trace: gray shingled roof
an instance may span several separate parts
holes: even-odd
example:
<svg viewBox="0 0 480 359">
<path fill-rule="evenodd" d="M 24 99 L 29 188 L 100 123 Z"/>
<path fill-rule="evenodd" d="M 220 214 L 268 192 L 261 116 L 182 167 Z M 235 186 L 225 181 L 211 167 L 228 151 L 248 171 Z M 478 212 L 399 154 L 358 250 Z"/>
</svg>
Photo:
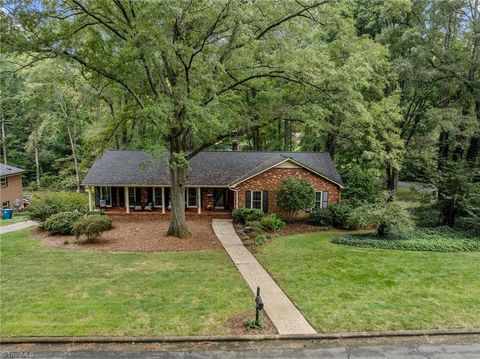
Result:
<svg viewBox="0 0 480 359">
<path fill-rule="evenodd" d="M 253 152 L 231 151 L 205 151 L 196 155 L 190 160 L 187 175 L 187 185 L 202 185 L 207 186 L 232 185 L 270 167 L 282 162 L 286 159 L 290 158 L 317 173 L 338 184 L 344 185 L 328 153 L 310 152 Z M 165 155 L 154 155 L 146 152 L 129 150 L 120 150 L 118 151 L 107 151 L 93 165 L 82 183 L 84 185 L 170 185 L 170 177 Z"/>
<path fill-rule="evenodd" d="M 24 173 L 25 171 L 25 170 L 12 166 L 1 163 L 0 164 L 0 176 L 8 176 L 16 174 Z"/>
</svg>

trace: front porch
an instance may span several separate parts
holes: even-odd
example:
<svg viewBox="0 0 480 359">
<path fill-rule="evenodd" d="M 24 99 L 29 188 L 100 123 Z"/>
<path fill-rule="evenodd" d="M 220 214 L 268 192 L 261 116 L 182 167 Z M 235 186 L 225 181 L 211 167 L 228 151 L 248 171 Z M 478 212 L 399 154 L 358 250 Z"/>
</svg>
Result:
<svg viewBox="0 0 480 359">
<path fill-rule="evenodd" d="M 130 214 L 168 214 L 171 209 L 171 191 L 170 186 L 88 186 L 87 190 L 89 198 L 89 208 L 92 212 L 95 208 L 100 208 L 113 215 Z M 235 208 L 236 198 L 236 192 L 225 187 L 195 187 L 191 186 L 186 188 L 185 193 L 185 207 L 187 215 L 194 214 L 201 214 L 230 215 L 233 208 Z"/>
</svg>

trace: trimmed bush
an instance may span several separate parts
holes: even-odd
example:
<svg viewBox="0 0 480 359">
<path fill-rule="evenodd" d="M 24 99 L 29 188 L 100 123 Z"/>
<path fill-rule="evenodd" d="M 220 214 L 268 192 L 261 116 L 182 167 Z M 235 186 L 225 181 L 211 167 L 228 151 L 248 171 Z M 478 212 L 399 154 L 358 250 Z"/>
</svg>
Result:
<svg viewBox="0 0 480 359">
<path fill-rule="evenodd" d="M 236 223 L 244 224 L 249 221 L 260 221 L 263 216 L 264 218 L 265 214 L 265 213 L 259 209 L 241 208 L 237 209 L 233 209 L 232 213 L 233 222 Z"/>
<path fill-rule="evenodd" d="M 332 226 L 337 228 L 348 229 L 355 229 L 356 225 L 350 222 L 350 217 L 354 209 L 350 204 L 346 203 L 336 203 L 325 209 L 321 209 L 315 208 L 310 214 L 309 220 L 312 224 L 320 226 Z"/>
<path fill-rule="evenodd" d="M 82 194 L 65 192 L 49 192 L 44 194 L 37 194 L 33 196 L 31 205 L 27 206 L 27 212 L 30 219 L 43 223 L 52 215 L 62 212 L 88 212 L 88 200 L 86 196 Z"/>
<path fill-rule="evenodd" d="M 385 239 L 373 233 L 353 234 L 342 235 L 333 239 L 332 243 L 365 248 L 395 249 L 397 250 L 420 251 L 451 252 L 461 252 L 480 251 L 480 237 L 474 235 L 470 235 L 457 231 L 453 230 L 449 227 L 442 226 L 437 228 L 418 228 L 410 236 L 405 239 Z"/>
<path fill-rule="evenodd" d="M 110 217 L 106 216 L 88 216 L 78 220 L 73 226 L 73 230 L 77 240 L 83 235 L 87 238 L 85 242 L 91 243 L 99 239 L 100 234 L 112 228 L 112 221 Z"/>
<path fill-rule="evenodd" d="M 274 214 L 270 214 L 263 217 L 262 217 L 260 221 L 260 225 L 263 230 L 272 231 L 278 231 L 284 229 L 285 225 L 285 222 L 279 218 L 279 217 Z"/>
<path fill-rule="evenodd" d="M 480 236 L 480 219 L 471 217 L 460 217 L 456 219 L 456 220 L 454 228 L 471 234 L 478 235 Z"/>
<path fill-rule="evenodd" d="M 45 230 L 53 234 L 73 234 L 73 227 L 74 223 L 80 219 L 84 215 L 80 212 L 61 212 L 51 216 L 45 221 L 43 226 Z"/>
</svg>

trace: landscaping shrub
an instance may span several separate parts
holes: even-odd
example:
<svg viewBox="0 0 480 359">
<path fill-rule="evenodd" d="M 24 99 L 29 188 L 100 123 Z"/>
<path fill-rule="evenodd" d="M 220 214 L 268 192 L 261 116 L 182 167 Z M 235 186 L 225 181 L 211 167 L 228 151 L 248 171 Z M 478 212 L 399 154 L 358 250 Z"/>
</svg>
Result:
<svg viewBox="0 0 480 359">
<path fill-rule="evenodd" d="M 293 220 L 297 212 L 301 210 L 305 210 L 307 208 L 312 208 L 315 204 L 315 192 L 309 182 L 304 180 L 291 177 L 285 179 L 277 192 L 277 203 L 278 207 L 286 211 L 288 215 L 288 220 Z"/>
<path fill-rule="evenodd" d="M 247 318 L 244 322 L 244 326 L 248 329 L 255 330 L 264 328 L 264 324 L 262 320 L 260 319 L 258 323 L 258 326 L 255 320 L 255 318 Z"/>
<path fill-rule="evenodd" d="M 265 213 L 259 209 L 241 208 L 237 209 L 233 209 L 232 213 L 233 222 L 236 223 L 244 224 L 249 221 L 257 221 L 261 220 L 261 218 L 265 216 Z"/>
<path fill-rule="evenodd" d="M 436 227 L 440 224 L 441 218 L 441 213 L 435 204 L 431 203 L 425 203 L 418 206 L 412 207 L 408 209 L 412 215 L 415 221 L 417 226 L 424 227 Z"/>
<path fill-rule="evenodd" d="M 255 245 L 259 246 L 266 242 L 268 239 L 268 237 L 264 234 L 258 234 L 254 239 L 253 241 Z"/>
<path fill-rule="evenodd" d="M 278 231 L 284 229 L 285 225 L 285 222 L 279 218 L 279 217 L 274 214 L 269 214 L 271 215 L 266 215 L 261 218 L 260 221 L 260 225 L 263 230 L 272 231 Z"/>
<path fill-rule="evenodd" d="M 73 212 L 77 211 L 82 212 L 87 212 L 88 208 L 88 200 L 86 196 L 78 193 L 60 192 L 50 192 L 43 194 L 37 194 L 33 196 L 31 205 L 27 206 L 27 212 L 31 220 L 35 220 L 43 223 L 52 215 L 62 212 Z"/>
<path fill-rule="evenodd" d="M 84 215 L 80 212 L 61 212 L 50 216 L 43 224 L 44 229 L 53 234 L 73 234 L 73 227 L 74 223 L 80 219 Z"/>
<path fill-rule="evenodd" d="M 261 225 L 260 221 L 247 221 L 245 225 L 245 229 L 243 229 L 247 232 L 252 232 L 256 234 L 260 234 L 263 233 L 263 229 Z"/>
<path fill-rule="evenodd" d="M 333 226 L 337 228 L 348 229 L 352 229 L 356 228 L 356 224 L 350 221 L 350 217 L 354 209 L 353 206 L 347 203 L 336 203 L 325 209 L 313 209 L 310 215 L 309 220 L 312 224 L 320 226 L 325 226 L 329 225 Z"/>
<path fill-rule="evenodd" d="M 456 220 L 454 228 L 471 234 L 478 235 L 480 236 L 480 220 L 479 218 L 469 217 L 460 217 Z"/>
<path fill-rule="evenodd" d="M 361 206 L 352 211 L 348 219 L 349 225 L 358 227 L 377 226 L 377 235 L 380 237 L 394 239 L 400 239 L 405 238 L 413 232 L 414 226 L 414 222 L 409 213 L 401 202 L 386 202 L 385 204 L 377 205 L 377 204 Z"/>
<path fill-rule="evenodd" d="M 112 221 L 110 217 L 106 216 L 87 216 L 80 219 L 75 223 L 73 227 L 73 232 L 78 240 L 83 234 L 86 238 L 86 242 L 94 242 L 99 239 L 100 234 L 112 228 Z"/>
<path fill-rule="evenodd" d="M 340 168 L 341 175 L 345 185 L 345 187 L 342 191 L 342 198 L 354 207 L 357 207 L 361 205 L 381 202 L 382 196 L 382 191 L 380 182 L 378 180 L 379 173 L 376 169 L 372 169 L 356 164 L 349 164 Z"/>
<path fill-rule="evenodd" d="M 458 252 L 480 251 L 480 237 L 463 233 L 460 231 L 456 231 L 446 226 L 434 228 L 418 228 L 406 238 L 402 239 L 387 239 L 380 237 L 374 233 L 354 234 L 348 234 L 337 237 L 332 240 L 333 243 L 358 247 L 371 248 L 392 249 L 414 251 Z"/>
</svg>

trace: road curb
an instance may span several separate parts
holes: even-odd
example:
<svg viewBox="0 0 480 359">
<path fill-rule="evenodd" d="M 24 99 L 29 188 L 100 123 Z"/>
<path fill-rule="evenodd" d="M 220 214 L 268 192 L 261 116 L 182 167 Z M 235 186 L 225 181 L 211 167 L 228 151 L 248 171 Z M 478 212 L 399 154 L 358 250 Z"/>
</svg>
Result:
<svg viewBox="0 0 480 359">
<path fill-rule="evenodd" d="M 87 343 L 185 343 L 189 342 L 193 343 L 204 342 L 243 342 L 266 341 L 287 341 L 310 340 L 333 340 L 344 339 L 404 337 L 437 336 L 480 335 L 480 328 L 472 329 L 452 329 L 418 330 L 385 331 L 367 332 L 354 332 L 332 333 L 326 333 L 299 335 L 252 335 L 230 336 L 170 336 L 148 337 L 135 337 L 131 336 L 121 337 L 99 337 L 91 336 L 71 337 L 59 336 L 39 337 L 35 336 L 31 337 L 10 337 L 0 338 L 0 344 L 64 344 Z"/>
</svg>

